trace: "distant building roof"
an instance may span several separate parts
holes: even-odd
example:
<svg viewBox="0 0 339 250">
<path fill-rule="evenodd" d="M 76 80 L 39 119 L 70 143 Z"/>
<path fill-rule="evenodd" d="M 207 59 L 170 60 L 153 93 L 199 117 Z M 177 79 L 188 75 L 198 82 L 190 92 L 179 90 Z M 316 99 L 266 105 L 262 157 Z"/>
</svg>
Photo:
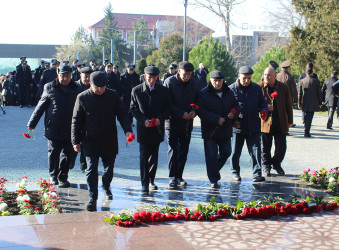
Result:
<svg viewBox="0 0 339 250">
<path fill-rule="evenodd" d="M 143 17 L 147 22 L 147 28 L 148 30 L 152 30 L 155 26 L 157 21 L 174 21 L 183 18 L 183 16 L 177 16 L 159 15 L 139 14 L 117 13 L 112 13 L 115 18 L 117 22 L 117 27 L 122 30 L 132 30 L 133 28 L 133 23 L 137 22 L 138 21 L 132 18 L 137 18 L 139 19 Z M 186 17 L 197 24 L 199 30 L 203 31 L 206 33 L 212 33 L 215 31 L 211 29 L 200 23 L 189 17 Z M 105 27 L 104 20 L 105 19 L 103 19 L 98 22 L 87 28 L 90 29 L 101 29 Z"/>
</svg>

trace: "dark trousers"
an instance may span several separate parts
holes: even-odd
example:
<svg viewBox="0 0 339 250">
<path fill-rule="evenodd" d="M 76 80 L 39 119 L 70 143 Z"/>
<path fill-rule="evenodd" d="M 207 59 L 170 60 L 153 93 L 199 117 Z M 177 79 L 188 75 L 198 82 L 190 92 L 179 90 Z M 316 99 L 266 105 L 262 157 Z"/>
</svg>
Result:
<svg viewBox="0 0 339 250">
<path fill-rule="evenodd" d="M 204 139 L 204 147 L 205 157 L 207 172 L 208 177 L 211 183 L 215 183 L 219 181 L 221 179 L 220 172 L 220 171 L 224 165 L 231 154 L 232 149 L 231 148 L 231 138 L 229 138 L 224 140 Z"/>
<path fill-rule="evenodd" d="M 98 171 L 99 157 L 92 157 L 86 156 L 87 167 L 86 172 L 87 183 L 89 192 L 89 199 L 92 200 L 97 200 L 98 198 Z M 109 156 L 103 156 L 101 157 L 103 164 L 104 170 L 102 176 L 102 183 L 103 189 L 109 189 L 110 187 L 111 182 L 113 178 L 113 172 L 116 155 L 113 155 Z"/>
<path fill-rule="evenodd" d="M 23 106 L 27 105 L 31 105 L 31 89 L 28 84 L 20 84 L 19 87 L 19 92 L 20 102 L 19 104 Z"/>
<path fill-rule="evenodd" d="M 309 134 L 310 132 L 312 122 L 314 114 L 314 112 L 303 112 L 304 118 L 304 124 L 305 130 L 305 134 Z"/>
<path fill-rule="evenodd" d="M 333 118 L 336 108 L 336 106 L 332 107 L 328 107 L 328 115 L 327 128 L 331 128 L 333 124 Z"/>
<path fill-rule="evenodd" d="M 67 181 L 68 177 L 68 173 L 71 166 L 77 154 L 73 149 L 73 147 L 70 141 L 49 140 L 47 141 L 48 147 L 48 153 L 49 171 L 51 178 L 52 176 L 53 181 L 57 181 L 58 180 L 62 182 Z"/>
<path fill-rule="evenodd" d="M 174 131 L 170 130 L 166 130 L 167 139 L 168 145 L 168 159 L 169 173 L 169 177 L 170 181 L 183 179 L 182 178 L 185 164 L 187 160 L 187 155 L 189 150 L 189 146 L 191 137 L 191 133 L 190 132 L 188 138 L 186 134 L 186 133 L 180 135 Z"/>
<path fill-rule="evenodd" d="M 247 135 L 238 133 L 233 133 L 233 136 L 231 142 L 232 146 L 231 163 L 231 170 L 233 175 L 240 175 L 240 167 L 239 162 L 245 140 L 246 140 L 247 147 L 251 160 L 253 176 L 253 178 L 262 176 L 261 169 L 261 140 L 260 133 L 256 133 L 251 135 Z"/>
<path fill-rule="evenodd" d="M 148 187 L 150 182 L 154 182 L 155 177 L 158 164 L 158 159 L 159 143 L 157 144 L 144 144 L 140 143 L 140 148 L 139 146 L 140 154 L 140 173 L 142 186 Z"/>
<path fill-rule="evenodd" d="M 84 152 L 83 147 L 81 147 L 80 160 L 80 169 L 82 170 L 86 170 L 87 168 L 86 156 L 85 156 Z"/>
<path fill-rule="evenodd" d="M 283 160 L 286 153 L 287 146 L 286 141 L 286 135 L 279 132 L 274 132 L 276 133 L 262 133 L 261 137 L 262 139 L 261 147 L 262 155 L 262 164 L 263 168 L 269 168 L 269 170 L 273 164 L 273 169 L 281 167 L 281 163 Z M 271 155 L 271 151 L 273 139 L 274 137 L 274 142 L 275 148 L 273 158 Z"/>
</svg>

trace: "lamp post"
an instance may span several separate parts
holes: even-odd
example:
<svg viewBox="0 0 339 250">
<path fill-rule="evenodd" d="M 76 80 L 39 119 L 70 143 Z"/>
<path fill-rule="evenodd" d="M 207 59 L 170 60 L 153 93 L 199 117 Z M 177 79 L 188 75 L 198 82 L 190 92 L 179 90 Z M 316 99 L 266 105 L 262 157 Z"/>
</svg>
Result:
<svg viewBox="0 0 339 250">
<path fill-rule="evenodd" d="M 97 37 L 100 39 L 104 39 L 110 42 L 111 42 L 111 60 L 112 64 L 114 64 L 113 60 L 114 52 L 114 43 L 115 39 L 109 39 L 102 37 Z M 107 46 L 104 46 L 103 49 L 103 62 L 105 58 L 105 47 Z"/>
<path fill-rule="evenodd" d="M 106 46 L 103 46 L 103 63 L 105 59 L 105 50 Z"/>
<path fill-rule="evenodd" d="M 141 28 L 138 30 L 134 31 L 134 65 L 136 65 L 136 61 L 137 47 L 137 37 L 142 28 Z M 127 18 L 130 19 L 134 19 L 140 21 L 142 23 L 144 23 L 144 20 L 137 18 Z"/>
<path fill-rule="evenodd" d="M 187 0 L 185 0 L 184 6 L 185 8 L 184 24 L 184 40 L 183 44 L 184 42 L 183 47 L 183 61 L 186 61 L 186 26 L 187 10 Z"/>
</svg>

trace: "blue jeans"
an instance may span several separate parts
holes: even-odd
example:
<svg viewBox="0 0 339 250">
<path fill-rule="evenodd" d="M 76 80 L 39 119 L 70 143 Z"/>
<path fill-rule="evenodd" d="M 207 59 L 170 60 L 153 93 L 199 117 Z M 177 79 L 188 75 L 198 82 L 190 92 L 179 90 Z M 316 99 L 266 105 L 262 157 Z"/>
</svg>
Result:
<svg viewBox="0 0 339 250">
<path fill-rule="evenodd" d="M 97 200 L 98 198 L 98 169 L 99 157 L 92 157 L 86 156 L 87 167 L 86 172 L 87 183 L 89 192 L 89 199 L 92 200 Z M 105 190 L 109 189 L 110 187 L 111 182 L 113 178 L 113 172 L 116 155 L 111 155 L 113 156 L 101 156 L 104 168 L 104 170 L 102 176 L 102 185 Z"/>
<path fill-rule="evenodd" d="M 232 143 L 231 167 L 232 174 L 235 175 L 240 175 L 240 168 L 239 161 L 242 151 L 243 146 L 246 139 L 247 148 L 251 159 L 253 178 L 262 176 L 261 167 L 261 140 L 260 133 L 256 133 L 251 135 L 247 135 L 239 133 L 233 133 L 233 136 L 231 141 Z"/>
<path fill-rule="evenodd" d="M 219 181 L 221 179 L 220 175 L 220 171 L 224 165 L 231 154 L 231 138 L 227 138 L 229 139 L 222 140 L 204 139 L 204 147 L 205 157 L 207 172 L 208 177 L 211 183 L 215 183 Z"/>
<path fill-rule="evenodd" d="M 175 132 L 171 130 L 166 130 L 167 139 L 168 145 L 168 159 L 169 173 L 169 177 L 170 181 L 178 180 L 182 179 L 185 164 L 187 160 L 187 155 L 189 150 L 189 146 L 191 137 L 191 133 L 187 138 L 186 133 L 180 135 Z"/>
</svg>

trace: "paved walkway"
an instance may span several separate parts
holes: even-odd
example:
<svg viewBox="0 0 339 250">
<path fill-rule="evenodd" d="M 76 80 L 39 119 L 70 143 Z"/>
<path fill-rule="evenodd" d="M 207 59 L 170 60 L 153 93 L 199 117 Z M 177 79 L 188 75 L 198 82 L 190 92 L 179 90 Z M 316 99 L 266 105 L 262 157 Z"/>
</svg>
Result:
<svg viewBox="0 0 339 250">
<path fill-rule="evenodd" d="M 292 129 L 287 139 L 288 149 L 283 165 L 287 175 L 283 177 L 273 176 L 263 183 L 256 184 L 252 183 L 250 161 L 248 154 L 244 149 L 241 162 L 243 180 L 240 184 L 232 182 L 228 162 L 222 171 L 221 189 L 217 190 L 210 190 L 204 163 L 203 144 L 201 139 L 199 121 L 195 122 L 189 156 L 184 176 L 189 184 L 187 188 L 171 191 L 167 190 L 167 144 L 161 143 L 157 179 L 159 190 L 146 195 L 140 194 L 139 159 L 138 144 L 134 141 L 127 148 L 124 144 L 124 138 L 119 127 L 120 150 L 116 163 L 114 180 L 111 187 L 114 195 L 113 201 L 106 200 L 100 189 L 98 203 L 98 212 L 94 213 L 85 212 L 84 207 L 88 199 L 85 174 L 80 171 L 78 161 L 74 169 L 70 171 L 71 188 L 58 189 L 65 214 L 55 215 L 20 216 L 0 217 L 0 248 L 11 249 L 39 249 L 43 248 L 60 249 L 199 249 L 203 248 L 272 249 L 301 248 L 312 249 L 335 249 L 338 245 L 339 218 L 336 212 L 312 216 L 273 218 L 269 220 L 248 220 L 244 221 L 224 220 L 213 222 L 178 222 L 145 226 L 138 228 L 119 228 L 106 224 L 103 220 L 108 211 L 120 211 L 124 209 L 131 209 L 147 204 L 195 207 L 199 203 L 207 202 L 214 196 L 219 203 L 228 203 L 234 205 L 237 200 L 249 201 L 269 196 L 280 196 L 288 199 L 291 194 L 297 194 L 303 197 L 310 195 L 329 195 L 321 191 L 299 183 L 298 175 L 306 168 L 316 169 L 338 167 L 336 150 L 339 138 L 339 127 L 336 119 L 332 131 L 325 129 L 326 116 L 315 115 L 311 132 L 314 137 L 304 139 L 300 111 L 295 111 L 294 116 L 297 126 Z M 47 162 L 47 148 L 46 141 L 43 137 L 43 119 L 36 128 L 36 140 L 26 139 L 21 134 L 27 130 L 25 126 L 33 109 L 12 107 L 8 107 L 6 116 L 0 116 L 0 174 L 9 180 L 9 190 L 14 190 L 17 179 L 23 175 L 29 175 L 30 185 L 29 189 L 36 189 L 35 182 L 39 177 L 48 179 Z M 332 153 L 325 149 L 332 149 Z"/>
</svg>

